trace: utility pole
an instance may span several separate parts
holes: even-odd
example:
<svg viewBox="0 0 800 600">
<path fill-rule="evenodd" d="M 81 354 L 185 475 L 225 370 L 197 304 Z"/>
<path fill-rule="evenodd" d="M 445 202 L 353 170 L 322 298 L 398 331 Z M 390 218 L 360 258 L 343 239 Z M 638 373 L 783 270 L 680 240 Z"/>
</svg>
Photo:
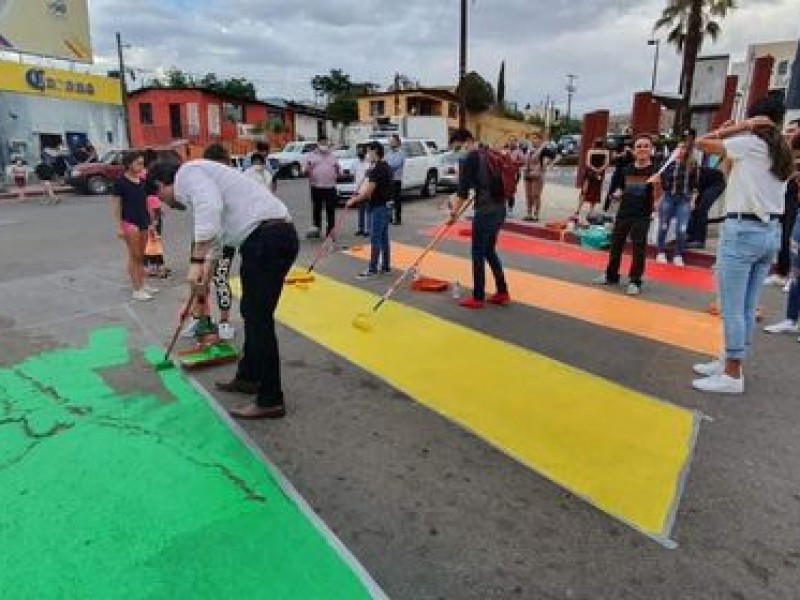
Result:
<svg viewBox="0 0 800 600">
<path fill-rule="evenodd" d="M 131 144 L 131 135 L 130 118 L 128 104 L 128 98 L 126 78 L 126 69 L 124 61 L 123 46 L 121 35 L 118 31 L 116 35 L 119 69 L 120 88 L 121 96 L 126 137 L 129 145 Z"/>
<path fill-rule="evenodd" d="M 468 7 L 467 0 L 461 0 L 460 38 L 459 75 L 459 128 L 466 128 L 466 106 L 464 86 L 462 84 L 467 71 L 467 48 L 468 26 Z"/>
<path fill-rule="evenodd" d="M 647 44 L 655 47 L 654 61 L 652 75 L 651 92 L 654 92 L 656 87 L 659 56 L 660 43 L 660 39 L 649 39 Z"/>
<path fill-rule="evenodd" d="M 547 95 L 544 106 L 544 138 L 546 141 L 550 141 L 551 119 L 551 102 L 550 97 L 551 96 Z"/>
<path fill-rule="evenodd" d="M 569 123 L 571 119 L 572 100 L 573 96 L 577 89 L 574 83 L 575 79 L 577 79 L 577 76 L 573 74 L 567 74 L 568 82 L 566 88 L 568 95 L 567 111 L 566 116 L 567 123 Z"/>
</svg>

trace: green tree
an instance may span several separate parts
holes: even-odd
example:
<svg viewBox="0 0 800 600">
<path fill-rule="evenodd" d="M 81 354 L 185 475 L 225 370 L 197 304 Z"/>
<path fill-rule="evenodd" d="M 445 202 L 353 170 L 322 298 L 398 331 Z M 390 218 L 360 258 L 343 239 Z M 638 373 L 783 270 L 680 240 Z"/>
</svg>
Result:
<svg viewBox="0 0 800 600">
<path fill-rule="evenodd" d="M 311 82 L 312 87 L 315 92 L 326 97 L 329 102 L 335 98 L 350 94 L 353 88 L 353 84 L 349 75 L 345 73 L 340 69 L 332 69 L 328 74 L 315 76 Z"/>
<path fill-rule="evenodd" d="M 653 30 L 668 29 L 667 41 L 675 46 L 678 52 L 683 54 L 680 91 L 682 100 L 676 115 L 675 132 L 682 131 L 690 125 L 690 116 L 689 103 L 694 82 L 694 73 L 698 56 L 705 38 L 716 40 L 722 30 L 718 20 L 725 18 L 729 10 L 736 8 L 735 0 L 669 0 Z"/>
<path fill-rule="evenodd" d="M 491 84 L 484 79 L 481 75 L 474 71 L 466 74 L 460 83 L 457 89 L 457 93 L 459 97 L 463 96 L 466 108 L 469 112 L 476 113 L 484 112 L 495 104 L 495 94 Z"/>
<path fill-rule="evenodd" d="M 498 77 L 497 90 L 497 104 L 502 107 L 504 106 L 505 102 L 505 94 L 506 90 L 505 81 L 505 62 L 504 59 L 501 63 L 500 69 Z"/>
<path fill-rule="evenodd" d="M 351 96 L 341 96 L 330 102 L 327 106 L 327 116 L 336 124 L 347 125 L 358 120 L 358 111 L 357 102 L 355 98 Z"/>
<path fill-rule="evenodd" d="M 196 84 L 194 78 L 188 73 L 181 70 L 176 67 L 171 67 L 165 74 L 165 86 L 173 88 L 186 87 L 195 87 Z"/>
</svg>

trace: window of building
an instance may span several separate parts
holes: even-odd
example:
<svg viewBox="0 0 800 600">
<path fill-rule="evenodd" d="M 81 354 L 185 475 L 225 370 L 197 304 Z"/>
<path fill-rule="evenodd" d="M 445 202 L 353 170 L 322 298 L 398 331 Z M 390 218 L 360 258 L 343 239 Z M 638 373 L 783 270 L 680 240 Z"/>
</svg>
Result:
<svg viewBox="0 0 800 600">
<path fill-rule="evenodd" d="M 381 100 L 374 100 L 370 102 L 369 109 L 369 113 L 371 117 L 379 117 L 385 115 L 385 101 Z"/>
<path fill-rule="evenodd" d="M 789 68 L 789 60 L 783 60 L 778 63 L 777 72 L 778 76 L 784 77 L 788 74 Z"/>
<path fill-rule="evenodd" d="M 153 125 L 153 112 L 151 103 L 139 103 L 139 116 L 140 124 L 145 125 Z"/>
<path fill-rule="evenodd" d="M 454 103 L 449 103 L 448 112 L 448 117 L 452 119 L 454 119 L 458 118 L 458 104 Z"/>
</svg>

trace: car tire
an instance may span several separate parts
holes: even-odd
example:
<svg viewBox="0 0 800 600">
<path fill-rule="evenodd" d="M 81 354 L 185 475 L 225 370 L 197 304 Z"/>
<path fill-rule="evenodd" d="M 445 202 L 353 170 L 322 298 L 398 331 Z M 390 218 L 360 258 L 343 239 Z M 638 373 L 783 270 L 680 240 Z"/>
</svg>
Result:
<svg viewBox="0 0 800 600">
<path fill-rule="evenodd" d="M 101 176 L 91 177 L 87 182 L 86 188 L 90 195 L 103 195 L 108 194 L 111 190 L 111 185 L 109 180 Z"/>
<path fill-rule="evenodd" d="M 435 170 L 430 170 L 427 175 L 425 182 L 421 189 L 421 196 L 424 198 L 429 198 L 433 196 L 437 187 L 438 176 Z"/>
<path fill-rule="evenodd" d="M 289 169 L 291 178 L 296 179 L 300 178 L 302 175 L 302 169 L 300 163 L 292 163 Z"/>
</svg>

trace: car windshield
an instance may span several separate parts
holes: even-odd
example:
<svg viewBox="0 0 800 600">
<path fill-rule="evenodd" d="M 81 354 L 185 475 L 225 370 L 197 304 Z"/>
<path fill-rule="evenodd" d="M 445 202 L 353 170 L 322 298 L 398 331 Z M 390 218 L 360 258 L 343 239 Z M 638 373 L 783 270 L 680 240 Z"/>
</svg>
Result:
<svg viewBox="0 0 800 600">
<path fill-rule="evenodd" d="M 335 150 L 334 153 L 337 158 L 346 159 L 351 159 L 357 157 L 356 148 L 347 148 L 343 149 Z"/>
<path fill-rule="evenodd" d="M 291 144 L 288 144 L 284 147 L 283 152 L 290 153 L 298 153 L 302 152 L 302 146 L 303 145 L 299 144 L 289 143 Z"/>
<path fill-rule="evenodd" d="M 103 163 L 110 164 L 118 159 L 118 151 L 109 151 L 104 154 L 100 160 Z"/>
</svg>

